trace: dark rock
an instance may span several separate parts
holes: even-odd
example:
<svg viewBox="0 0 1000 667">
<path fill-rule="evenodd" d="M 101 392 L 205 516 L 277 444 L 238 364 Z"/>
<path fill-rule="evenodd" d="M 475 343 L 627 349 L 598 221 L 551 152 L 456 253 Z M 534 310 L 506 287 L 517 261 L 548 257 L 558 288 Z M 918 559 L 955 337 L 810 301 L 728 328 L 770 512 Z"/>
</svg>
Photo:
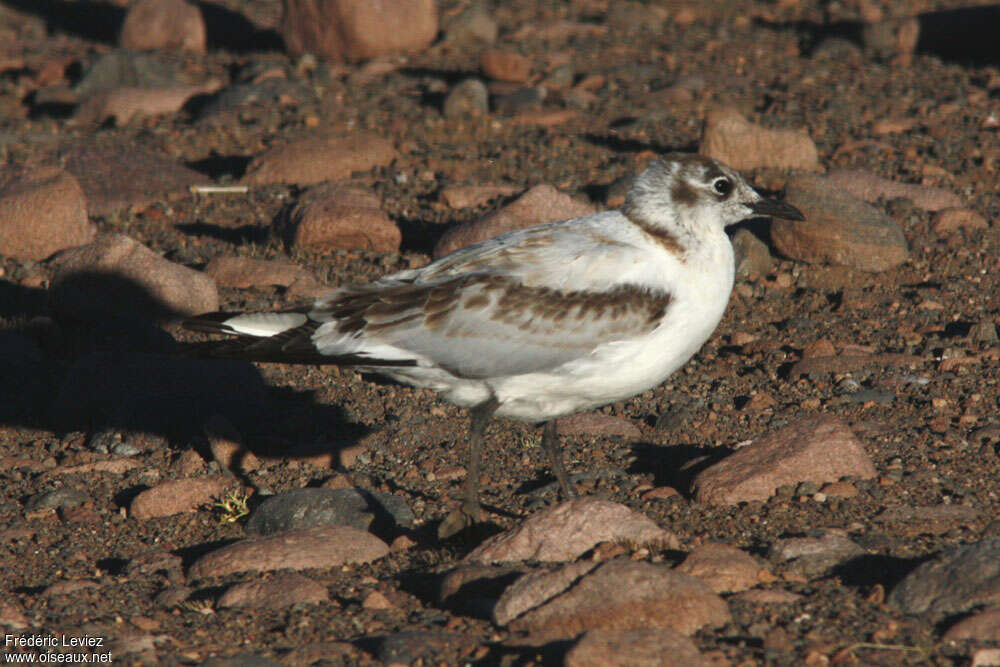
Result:
<svg viewBox="0 0 1000 667">
<path fill-rule="evenodd" d="M 350 488 L 345 489 L 303 488 L 278 494 L 267 499 L 254 511 L 246 525 L 246 531 L 265 535 L 307 527 L 347 525 L 363 530 L 375 527 L 376 531 L 402 527 L 406 529 L 413 526 L 414 516 L 405 500 L 398 496 L 380 491 Z"/>
</svg>

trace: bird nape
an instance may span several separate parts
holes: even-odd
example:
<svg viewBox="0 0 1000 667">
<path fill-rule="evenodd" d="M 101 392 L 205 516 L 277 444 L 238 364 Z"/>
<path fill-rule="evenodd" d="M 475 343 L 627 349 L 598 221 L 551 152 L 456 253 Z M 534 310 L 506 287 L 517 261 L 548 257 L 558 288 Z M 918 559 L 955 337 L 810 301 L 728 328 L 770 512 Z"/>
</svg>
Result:
<svg viewBox="0 0 1000 667">
<path fill-rule="evenodd" d="M 564 496 L 574 494 L 560 454 L 556 418 L 626 399 L 662 383 L 700 348 L 720 322 L 733 286 L 735 257 L 724 227 L 761 214 L 800 220 L 804 216 L 790 204 L 762 197 L 737 172 L 708 157 L 673 154 L 652 162 L 634 181 L 623 208 L 515 231 L 462 248 L 422 268 L 402 271 L 363 285 L 341 287 L 303 308 L 267 313 L 213 313 L 186 320 L 186 328 L 231 336 L 227 339 L 193 344 L 188 351 L 201 356 L 269 362 L 338 364 L 381 374 L 408 385 L 433 389 L 446 400 L 470 410 L 468 463 L 461 504 L 439 525 L 438 535 L 449 538 L 480 519 L 479 482 L 483 435 L 490 418 L 497 416 L 543 424 L 542 445 Z"/>
</svg>

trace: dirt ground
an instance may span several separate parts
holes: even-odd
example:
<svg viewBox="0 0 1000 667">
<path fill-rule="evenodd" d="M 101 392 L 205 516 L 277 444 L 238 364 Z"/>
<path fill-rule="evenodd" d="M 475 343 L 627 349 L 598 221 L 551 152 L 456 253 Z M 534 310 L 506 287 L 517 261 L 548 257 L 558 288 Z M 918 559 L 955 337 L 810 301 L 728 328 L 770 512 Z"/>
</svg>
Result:
<svg viewBox="0 0 1000 667">
<path fill-rule="evenodd" d="M 775 539 L 841 528 L 869 554 L 832 573 L 784 581 L 800 600 L 770 607 L 731 603 L 732 623 L 693 635 L 701 652 L 733 664 L 967 664 L 984 642 L 942 642 L 949 619 L 905 615 L 884 602 L 885 593 L 918 562 L 941 549 L 1000 534 L 998 438 L 975 438 L 999 419 L 1000 361 L 969 333 L 1000 320 L 999 227 L 1000 7 L 926 0 L 885 3 L 886 16 L 918 16 L 922 33 L 911 59 L 864 48 L 858 2 L 723 0 L 690 4 L 694 21 L 675 22 L 681 3 L 649 3 L 667 10 L 661 25 L 644 3 L 520 1 L 487 3 L 501 30 L 497 45 L 529 57 L 540 80 L 567 64 L 575 81 L 600 76 L 584 96 L 550 85 L 540 110 L 573 109 L 575 116 L 553 125 L 519 122 L 521 109 L 462 119 L 442 116 L 442 98 L 452 84 L 477 72 L 481 46 L 433 47 L 379 77 L 357 77 L 357 66 L 304 66 L 280 52 L 278 0 L 214 0 L 207 56 L 179 56 L 184 73 L 228 80 L 251 68 L 277 65 L 302 94 L 287 103 L 242 107 L 232 123 L 209 123 L 193 109 L 123 125 L 75 126 L 62 105 L 38 103 L 38 67 L 51 60 L 68 63 L 65 85 L 73 85 L 96 55 L 113 49 L 120 6 L 93 2 L 2 0 L 0 11 L 18 38 L 7 47 L 27 64 L 0 74 L 0 155 L 7 164 L 40 164 L 73 140 L 126 142 L 191 166 L 223 184 L 237 182 L 251 158 L 270 145 L 316 131 L 368 129 L 390 139 L 401 149 L 395 164 L 354 177 L 377 192 L 404 235 L 400 253 L 290 251 L 269 227 L 300 188 L 267 185 L 243 195 L 187 196 L 94 218 L 99 230 L 125 233 L 174 261 L 199 269 L 214 256 L 231 255 L 295 261 L 328 285 L 360 282 L 425 261 L 445 228 L 476 219 L 491 207 L 452 209 L 441 201 L 440 190 L 453 185 L 548 183 L 603 207 L 608 186 L 639 171 L 655 153 L 696 150 L 706 109 L 725 103 L 768 127 L 804 128 L 817 144 L 823 166 L 860 168 L 891 180 L 945 187 L 990 221 L 989 229 L 933 232 L 930 213 L 900 201 L 879 204 L 903 225 L 912 257 L 896 269 L 875 274 L 777 259 L 770 274 L 738 284 L 722 325 L 692 361 L 664 384 L 600 412 L 628 419 L 642 431 L 639 441 L 591 436 L 566 436 L 563 454 L 570 470 L 621 470 L 580 489 L 626 504 L 679 535 L 684 552 L 707 540 L 730 543 L 764 559 Z M 200 431 L 163 406 L 161 425 L 109 423 L 92 414 L 67 427 L 50 420 L 52 403 L 74 362 L 95 351 L 164 350 L 161 334 L 144 330 L 135 336 L 47 320 L 46 265 L 0 258 L 0 323 L 39 338 L 42 374 L 6 385 L 0 435 L 0 591 L 37 629 L 107 638 L 107 644 L 151 637 L 147 650 L 121 655 L 121 662 L 197 663 L 214 656 L 250 655 L 307 663 L 294 648 L 318 642 L 350 642 L 355 649 L 325 656 L 331 665 L 378 662 L 378 638 L 410 636 L 433 649 L 422 664 L 541 664 L 559 661 L 566 644 L 524 648 L 506 628 L 437 602 L 438 579 L 486 535 L 509 527 L 556 498 L 534 427 L 498 419 L 488 430 L 483 487 L 489 522 L 475 537 L 440 542 L 433 532 L 458 495 L 467 424 L 465 413 L 428 393 L 334 369 L 264 364 L 253 372 L 269 408 L 235 424 L 253 450 L 278 459 L 239 481 L 260 494 L 318 485 L 335 473 L 286 453 L 349 447 L 363 438 L 367 447 L 347 472 L 353 483 L 402 495 L 416 516 L 412 547 L 365 566 L 305 572 L 330 590 L 331 602 L 270 611 L 215 608 L 214 600 L 239 574 L 196 589 L 185 605 L 166 606 L 156 597 L 171 584 L 162 574 L 128 573 L 134 555 L 158 546 L 191 561 L 245 533 L 239 524 L 220 524 L 214 509 L 137 522 L 124 511 L 138 491 L 181 474 L 183 452 L 193 448 L 211 461 Z M 811 411 L 836 415 L 852 426 L 877 467 L 879 478 L 857 484 L 859 495 L 825 503 L 796 492 L 733 507 L 705 507 L 688 496 L 689 464 L 702 456 L 718 457 Z M 794 379 L 788 372 L 805 347 L 820 339 L 922 358 L 915 368 L 882 367 Z M 93 449 L 94 434 L 120 434 L 137 443 L 139 467 L 123 474 L 50 475 L 45 470 L 109 458 Z M 880 523 L 874 518 L 887 508 L 958 504 L 975 510 L 962 525 Z M 279 288 L 222 289 L 224 308 L 278 307 L 298 302 Z M 66 485 L 84 491 L 91 500 L 73 511 L 30 511 L 27 500 Z M 588 34 L 550 39 L 522 29 L 563 20 L 602 27 Z M 70 579 L 98 583 L 65 595 L 48 594 L 49 586 Z M 377 589 L 392 602 L 387 610 L 362 604 Z M 253 31 L 211 32 L 239 19 L 251 22 Z M 662 92 L 680 80 L 694 92 L 680 99 Z M 466 4 L 443 0 L 441 16 L 455 16 Z M 645 492 L 667 485 L 681 494 L 657 499 Z M 233 384 L 229 401 L 239 404 L 244 385 Z M 774 400 L 767 407 L 749 399 L 763 392 Z M 899 120 L 904 129 L 885 132 L 882 122 Z M 107 391 L 96 367 L 93 392 Z M 29 469 L 9 463 L 16 458 L 38 463 Z"/>
</svg>

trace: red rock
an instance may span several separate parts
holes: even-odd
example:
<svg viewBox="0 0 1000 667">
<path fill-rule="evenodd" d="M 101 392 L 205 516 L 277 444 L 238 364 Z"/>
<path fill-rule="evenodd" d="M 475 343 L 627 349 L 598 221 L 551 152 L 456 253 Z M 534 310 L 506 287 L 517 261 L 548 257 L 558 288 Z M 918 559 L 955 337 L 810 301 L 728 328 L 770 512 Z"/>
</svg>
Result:
<svg viewBox="0 0 1000 667">
<path fill-rule="evenodd" d="M 544 570 L 536 570 L 523 575 L 506 588 L 494 606 L 492 613 L 493 621 L 498 625 L 505 626 L 528 611 L 565 592 L 582 577 L 596 568 L 600 563 L 594 560 L 587 560 L 571 563 L 552 571 Z M 449 595 L 462 591 L 466 581 L 480 578 L 487 579 L 510 575 L 510 571 L 505 571 L 494 568 L 492 572 L 468 571 L 465 567 L 450 574 L 452 589 Z"/>
<path fill-rule="evenodd" d="M 390 2 L 371 2 L 367 0 L 283 0 L 284 12 L 280 28 L 287 50 L 294 56 L 310 53 L 318 57 L 337 62 L 355 62 L 383 55 L 423 51 L 435 39 L 438 29 L 438 15 L 434 0 L 394 0 Z"/>
<path fill-rule="evenodd" d="M 200 11 L 197 7 L 184 0 L 139 0 L 129 10 L 125 17 L 118 43 L 125 48 L 137 50 L 153 50 L 158 49 L 185 50 L 202 54 L 206 52 L 206 27 Z"/>
<path fill-rule="evenodd" d="M 628 419 L 599 413 L 578 413 L 557 419 L 557 431 L 562 435 L 589 435 L 605 437 L 617 437 L 628 440 L 639 440 L 642 436 L 642 431 Z"/>
<path fill-rule="evenodd" d="M 333 184 L 327 184 L 312 188 L 303 195 L 293 208 L 289 209 L 277 222 L 284 237 L 291 246 L 323 251 L 336 248 L 372 250 L 382 252 L 397 252 L 401 242 L 401 232 L 382 209 L 380 200 L 369 191 L 356 187 Z"/>
<path fill-rule="evenodd" d="M 793 175 L 786 184 L 786 199 L 803 213 L 806 221 L 773 220 L 771 226 L 771 239 L 776 249 L 787 257 L 811 263 L 825 262 L 871 271 L 882 271 L 893 267 L 905 261 L 909 255 L 906 239 L 899 224 L 879 210 L 844 191 L 832 186 L 825 178 L 809 175 Z"/>
<path fill-rule="evenodd" d="M 289 262 L 232 256 L 213 257 L 203 271 L 214 280 L 217 285 L 225 287 L 245 288 L 275 285 L 287 287 L 296 284 L 303 287 L 319 286 L 320 284 L 306 268 Z"/>
<path fill-rule="evenodd" d="M 43 474 L 43 478 L 60 475 L 77 474 L 86 475 L 102 472 L 112 474 L 122 475 L 134 469 L 143 468 L 142 464 L 137 461 L 126 458 L 119 458 L 71 466 L 61 466 L 48 471 Z"/>
<path fill-rule="evenodd" d="M 505 207 L 493 212 L 474 222 L 451 229 L 443 235 L 435 247 L 434 256 L 438 258 L 465 246 L 514 230 L 590 214 L 597 210 L 590 204 L 578 201 L 548 185 L 540 185 L 532 188 Z"/>
<path fill-rule="evenodd" d="M 379 591 L 373 591 L 365 597 L 362 603 L 363 608 L 367 609 L 378 610 L 390 609 L 394 606 L 390 600 L 385 595 Z"/>
<path fill-rule="evenodd" d="M 817 149 L 810 137 L 804 131 L 767 129 L 750 123 L 736 109 L 725 108 L 708 112 L 699 150 L 701 154 L 714 158 L 738 170 L 746 170 L 763 167 L 820 171 Z"/>
<path fill-rule="evenodd" d="M 989 228 L 989 224 L 984 217 L 977 212 L 967 208 L 948 208 L 937 212 L 932 221 L 932 228 L 935 233 L 942 234 L 950 233 L 961 228 L 973 230 L 983 230 Z"/>
<path fill-rule="evenodd" d="M 441 198 L 450 208 L 457 209 L 478 207 L 500 197 L 507 197 L 516 194 L 520 189 L 514 186 L 496 185 L 484 185 L 480 186 L 471 185 L 467 186 L 455 186 L 444 188 L 441 192 Z"/>
<path fill-rule="evenodd" d="M 651 519 L 623 505 L 593 497 L 578 497 L 536 513 L 512 530 L 490 538 L 466 556 L 466 562 L 490 563 L 525 560 L 550 561 L 567 561 L 575 559 L 601 542 L 619 540 L 628 540 L 634 543 L 657 543 L 674 549 L 679 545 L 675 535 L 658 527 Z"/>
<path fill-rule="evenodd" d="M 755 589 L 742 592 L 735 595 L 730 599 L 746 603 L 758 605 L 773 604 L 791 604 L 801 600 L 803 596 L 790 591 L 778 589 Z"/>
<path fill-rule="evenodd" d="M 1000 609 L 991 609 L 974 614 L 959 621 L 953 625 L 947 630 L 942 638 L 946 642 L 956 642 L 970 639 L 980 641 L 1000 641 Z"/>
<path fill-rule="evenodd" d="M 65 580 L 54 583 L 45 588 L 41 593 L 42 597 L 50 597 L 74 594 L 78 591 L 100 587 L 99 583 L 93 580 L 77 579 Z"/>
<path fill-rule="evenodd" d="M 163 482 L 138 494 L 133 500 L 130 506 L 130 515 L 137 520 L 144 520 L 187 512 L 192 512 L 224 493 L 229 483 L 220 478 L 187 478 Z"/>
<path fill-rule="evenodd" d="M 832 187 L 839 188 L 864 201 L 875 202 L 881 199 L 907 198 L 923 210 L 934 211 L 962 206 L 962 199 L 955 194 L 941 188 L 912 184 L 898 183 L 861 170 L 839 169 L 830 172 L 826 177 L 826 182 Z"/>
<path fill-rule="evenodd" d="M 385 556 L 389 551 L 388 545 L 369 533 L 349 526 L 335 526 L 300 529 L 272 535 L 245 539 L 209 553 L 202 557 L 191 566 L 188 575 L 191 579 L 212 577 L 247 571 L 265 571 L 283 569 L 297 570 L 315 568 L 327 568 L 352 563 L 367 563 Z"/>
<path fill-rule="evenodd" d="M 72 120 L 77 123 L 94 124 L 100 123 L 110 118 L 115 120 L 117 125 L 125 125 L 135 117 L 153 116 L 178 113 L 192 97 L 217 91 L 221 86 L 221 82 L 214 79 L 200 85 L 182 85 L 158 88 L 140 87 L 125 87 L 101 90 L 91 95 L 77 107 Z"/>
<path fill-rule="evenodd" d="M 509 623 L 513 631 L 527 631 L 551 637 L 571 637 L 588 630 L 618 631 L 665 628 L 688 636 L 704 626 L 717 627 L 731 620 L 727 604 L 705 584 L 662 565 L 618 559 L 601 564 L 580 578 L 564 592 L 550 598 L 537 597 L 539 604 Z M 531 594 L 529 590 L 522 590 L 521 594 Z"/>
<path fill-rule="evenodd" d="M 566 667 L 710 667 L 716 663 L 701 655 L 693 641 L 682 634 L 666 629 L 638 629 L 622 632 L 591 630 L 584 633 L 567 653 L 564 663 Z"/>
<path fill-rule="evenodd" d="M 107 216 L 130 207 L 143 207 L 165 199 L 172 200 L 180 196 L 189 196 L 190 185 L 211 183 L 206 176 L 172 161 L 157 153 L 143 149 L 133 143 L 110 145 L 83 142 L 66 152 L 65 168 L 77 178 L 86 195 L 88 214 Z"/>
<path fill-rule="evenodd" d="M 836 351 L 832 343 L 825 339 L 819 339 L 803 348 L 802 355 L 803 359 L 822 357 L 835 356 Z"/>
<path fill-rule="evenodd" d="M 296 573 L 280 573 L 271 578 L 240 583 L 229 588 L 218 600 L 218 607 L 225 608 L 281 609 L 298 604 L 315 604 L 326 602 L 329 598 L 327 587 L 313 580 Z"/>
<path fill-rule="evenodd" d="M 717 593 L 728 593 L 741 591 L 773 578 L 768 570 L 760 565 L 755 559 L 738 548 L 723 544 L 709 543 L 698 547 L 687 556 L 684 561 L 677 566 L 675 570 L 699 579 L 707 584 Z"/>
<path fill-rule="evenodd" d="M 531 74 L 531 61 L 522 55 L 503 50 L 493 49 L 483 53 L 480 59 L 480 66 L 485 76 L 498 81 L 519 83 L 527 81 Z"/>
<path fill-rule="evenodd" d="M 701 472 L 694 481 L 695 498 L 698 502 L 714 505 L 728 505 L 770 498 L 779 486 L 809 481 L 820 483 L 837 481 L 842 477 L 849 476 L 867 479 L 876 477 L 876 470 L 861 444 L 845 424 L 834 417 L 820 416 L 802 419 L 751 444 Z"/>
<path fill-rule="evenodd" d="M 219 310 L 219 297 L 214 282 L 203 273 L 169 261 L 131 238 L 118 234 L 103 234 L 90 244 L 64 251 L 49 263 L 56 270 L 52 282 L 52 307 L 65 316 L 86 320 L 111 308 L 120 309 L 131 306 L 138 310 L 150 308 L 149 299 L 171 312 L 155 314 L 168 317 L 178 314 L 191 315 Z M 118 282 L 100 279 L 99 276 L 114 276 Z M 136 294 L 135 286 L 141 287 L 147 294 Z"/>
<path fill-rule="evenodd" d="M 29 619 L 18 609 L 13 604 L 6 602 L 0 602 L 0 626 L 15 630 L 23 630 L 31 625 Z"/>
<path fill-rule="evenodd" d="M 376 135 L 366 132 L 360 132 L 346 136 L 316 137 L 283 144 L 267 150 L 253 160 L 243 181 L 251 185 L 263 185 L 273 183 L 289 183 L 299 185 L 308 185 L 330 180 L 341 180 L 347 178 L 354 172 L 368 171 L 377 166 L 389 165 L 398 154 L 390 142 Z"/>
<path fill-rule="evenodd" d="M 0 168 L 0 254 L 19 260 L 42 260 L 61 250 L 89 243 L 96 234 L 96 227 L 89 221 L 84 193 L 78 181 L 71 174 L 54 167 L 41 167 L 30 170 L 9 168 Z"/>
<path fill-rule="evenodd" d="M 849 482 L 833 482 L 822 486 L 820 492 L 831 498 L 845 498 L 857 496 L 859 494 L 857 487 Z"/>
</svg>

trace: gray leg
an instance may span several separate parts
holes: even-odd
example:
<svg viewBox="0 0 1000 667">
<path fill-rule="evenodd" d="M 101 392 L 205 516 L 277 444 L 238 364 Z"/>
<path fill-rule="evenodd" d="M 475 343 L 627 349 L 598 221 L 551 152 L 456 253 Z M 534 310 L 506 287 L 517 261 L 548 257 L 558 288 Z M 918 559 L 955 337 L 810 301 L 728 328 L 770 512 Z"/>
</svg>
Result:
<svg viewBox="0 0 1000 667">
<path fill-rule="evenodd" d="M 499 405 L 494 397 L 470 409 L 469 449 L 467 471 L 467 475 L 463 485 L 463 501 L 461 507 L 455 510 L 443 521 L 438 530 L 439 537 L 445 539 L 467 528 L 480 520 L 479 485 L 482 441 L 487 424 Z"/>
<path fill-rule="evenodd" d="M 549 457 L 550 467 L 558 482 L 566 499 L 574 497 L 575 493 L 570 485 L 568 477 L 563 464 L 561 450 L 559 445 L 556 420 L 552 419 L 544 424 L 542 438 L 542 446 Z"/>
</svg>

